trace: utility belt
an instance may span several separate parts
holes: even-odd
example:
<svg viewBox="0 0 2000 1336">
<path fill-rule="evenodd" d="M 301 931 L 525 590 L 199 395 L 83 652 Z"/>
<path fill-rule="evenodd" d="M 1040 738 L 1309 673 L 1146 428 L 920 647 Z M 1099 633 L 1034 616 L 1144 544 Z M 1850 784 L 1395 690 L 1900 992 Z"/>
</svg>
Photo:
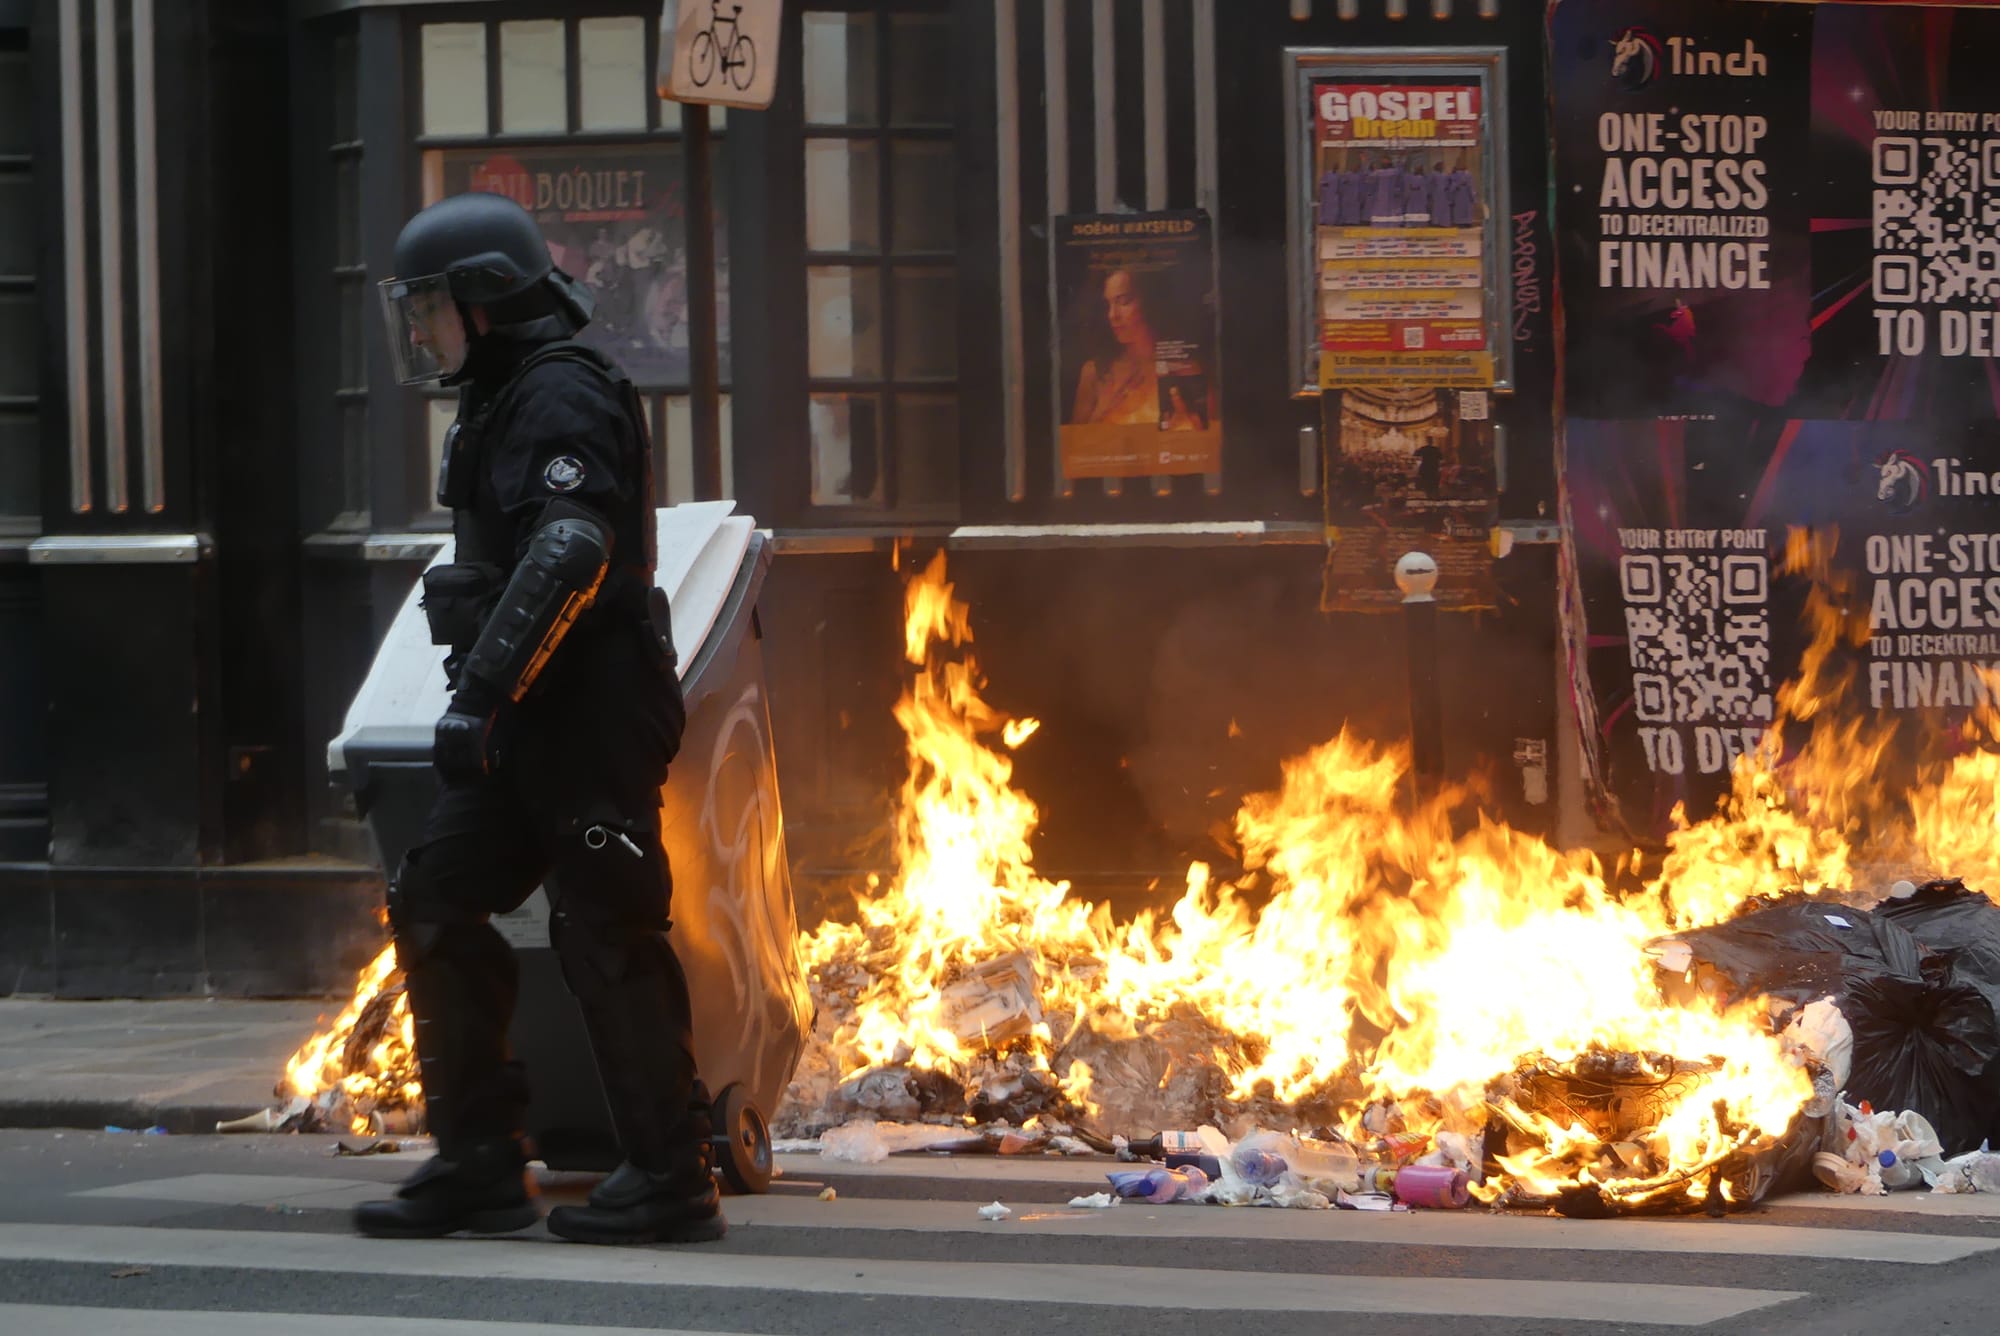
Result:
<svg viewBox="0 0 2000 1336">
<path fill-rule="evenodd" d="M 678 663 L 672 630 L 669 598 L 637 567 L 627 567 L 613 572 L 591 606 L 577 620 L 569 636 L 591 638 L 622 627 L 637 629 L 646 658 L 658 670 L 673 675 Z M 437 565 L 424 572 L 422 602 L 433 644 L 463 650 L 473 645 L 507 584 L 499 567 L 493 564 L 473 562 Z"/>
</svg>

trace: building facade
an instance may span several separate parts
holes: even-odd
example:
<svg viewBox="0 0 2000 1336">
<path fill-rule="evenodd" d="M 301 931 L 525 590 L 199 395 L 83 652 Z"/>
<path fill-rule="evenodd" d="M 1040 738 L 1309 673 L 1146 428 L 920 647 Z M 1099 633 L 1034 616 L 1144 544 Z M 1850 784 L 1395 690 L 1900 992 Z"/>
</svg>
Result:
<svg viewBox="0 0 2000 1336">
<path fill-rule="evenodd" d="M 1389 740 L 1408 731 L 1408 666 L 1377 514 L 1342 512 L 1342 441 L 1414 453 L 1441 440 L 1474 499 L 1450 535 L 1479 588 L 1439 624 L 1446 772 L 1484 775 L 1495 812 L 1543 834 L 1580 815 L 1559 699 L 1554 293 L 1542 5 L 1495 0 L 834 0 L 786 6 L 774 105 L 713 118 L 725 492 L 774 534 L 777 557 L 763 601 L 780 772 L 802 919 L 837 904 L 841 884 L 886 865 L 885 820 L 904 762 L 891 707 L 902 683 L 900 566 L 946 549 L 996 706 L 1045 720 L 1016 777 L 1043 810 L 1037 866 L 1128 908 L 1198 857 L 1226 863 L 1235 802 L 1344 724 Z M 401 221 L 445 192 L 497 188 L 535 209 L 566 267 L 598 289 L 601 337 L 645 391 L 663 505 L 695 499 L 687 280 L 688 185 L 681 108 L 653 95 L 662 31 L 658 3 L 528 0 L 0 0 L 0 988 L 64 995 L 337 990 L 379 940 L 380 874 L 350 798 L 329 784 L 324 752 L 385 628 L 449 524 L 431 494 L 450 399 L 396 387 L 374 306 Z M 1411 85 L 1450 84 L 1453 53 L 1483 72 L 1478 201 L 1483 312 L 1507 371 L 1496 392 L 1302 385 L 1299 258 L 1320 224 L 1299 202 L 1315 163 L 1300 117 L 1300 54 L 1378 56 Z M 1192 394 L 1159 401 L 1201 453 L 1107 466 L 1079 427 L 1113 420 L 1122 316 L 1091 324 L 1117 284 L 1078 259 L 1095 220 L 1124 217 L 1194 242 L 1151 268 L 1182 286 L 1176 341 L 1157 285 L 1155 367 Z"/>
</svg>

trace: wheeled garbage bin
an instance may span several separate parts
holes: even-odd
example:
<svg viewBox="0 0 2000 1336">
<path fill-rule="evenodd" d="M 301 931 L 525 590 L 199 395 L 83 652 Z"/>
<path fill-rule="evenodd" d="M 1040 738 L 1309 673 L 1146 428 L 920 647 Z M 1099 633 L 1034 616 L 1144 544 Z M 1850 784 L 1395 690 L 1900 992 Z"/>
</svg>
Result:
<svg viewBox="0 0 2000 1336">
<path fill-rule="evenodd" d="M 728 502 L 683 504 L 658 511 L 658 584 L 669 596 L 688 717 L 683 745 L 663 792 L 663 836 L 673 875 L 672 941 L 688 978 L 699 1072 L 716 1096 L 717 1161 L 730 1187 L 748 1193 L 767 1189 L 771 1170 L 768 1120 L 790 1079 L 813 1020 L 810 996 L 796 948 L 797 934 L 770 729 L 757 601 L 769 562 L 767 539 Z M 448 704 L 442 649 L 431 644 L 417 585 L 400 610 L 328 754 L 334 780 L 349 786 L 387 869 L 393 869 L 416 839 L 439 786 L 430 760 L 434 722 Z M 609 1170 L 620 1157 L 579 1009 L 566 991 L 548 936 L 549 904 L 540 887 L 518 911 L 494 920 L 520 958 L 520 995 L 510 1035 L 516 1055 L 528 1068 L 532 1090 L 527 1129 L 541 1158 L 554 1169 Z M 449 541 L 435 561 L 453 560 Z"/>
</svg>

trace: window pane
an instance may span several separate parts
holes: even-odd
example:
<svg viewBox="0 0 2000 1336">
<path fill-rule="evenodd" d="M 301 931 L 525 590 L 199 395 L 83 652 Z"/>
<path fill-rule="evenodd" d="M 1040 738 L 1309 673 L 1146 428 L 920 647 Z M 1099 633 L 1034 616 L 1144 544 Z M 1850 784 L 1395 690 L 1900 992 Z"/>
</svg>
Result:
<svg viewBox="0 0 2000 1336">
<path fill-rule="evenodd" d="M 335 264 L 343 266 L 362 264 L 359 239 L 360 222 L 359 157 L 351 152 L 339 158 L 335 165 L 335 198 L 334 202 L 336 238 Z"/>
<path fill-rule="evenodd" d="M 666 476 L 664 480 L 669 504 L 681 504 L 694 498 L 691 406 L 687 395 L 666 396 Z"/>
<path fill-rule="evenodd" d="M 39 488 L 39 443 L 38 420 L 34 413 L 15 410 L 0 411 L 0 516 L 39 516 L 41 507 Z"/>
<path fill-rule="evenodd" d="M 808 13 L 803 16 L 805 119 L 807 124 L 838 125 L 871 125 L 877 123 L 875 21 L 872 16 Z"/>
<path fill-rule="evenodd" d="M 682 504 L 696 499 L 694 483 L 692 414 L 689 397 L 682 395 L 666 397 L 666 476 L 664 481 L 666 504 Z M 719 432 L 722 457 L 723 497 L 735 497 L 731 396 L 723 393 L 719 398 L 720 425 Z M 657 488 L 663 480 L 656 480 Z"/>
<path fill-rule="evenodd" d="M 39 354 L 39 313 L 35 293 L 31 291 L 0 293 L 0 349 L 6 354 L 0 357 L 0 395 L 31 397 L 38 394 Z"/>
<path fill-rule="evenodd" d="M 669 99 L 659 99 L 659 129 L 673 132 L 683 129 L 682 103 Z M 712 106 L 708 109 L 711 134 L 720 135 L 727 129 L 727 108 L 720 106 Z"/>
<path fill-rule="evenodd" d="M 806 243 L 808 250 L 828 252 L 872 252 L 879 249 L 880 239 L 877 146 L 873 142 L 826 139 L 814 139 L 806 142 Z"/>
<path fill-rule="evenodd" d="M 456 396 L 446 397 L 431 397 L 426 399 L 426 431 L 428 470 L 424 476 L 421 496 L 422 508 L 437 509 L 436 486 L 441 470 L 444 438 L 450 426 L 457 416 L 458 402 Z"/>
<path fill-rule="evenodd" d="M 365 352 L 365 335 L 366 321 L 371 312 L 365 309 L 365 303 L 373 295 L 365 282 L 351 279 L 339 280 L 337 298 L 339 334 L 339 389 L 364 389 L 366 385 Z"/>
<path fill-rule="evenodd" d="M 900 16 L 893 19 L 890 34 L 890 123 L 901 126 L 952 125 L 953 73 L 949 18 L 938 16 Z"/>
<path fill-rule="evenodd" d="M 899 142 L 892 145 L 893 248 L 897 253 L 948 252 L 954 248 L 956 196 L 951 145 L 943 143 Z"/>
<path fill-rule="evenodd" d="M 564 26 L 561 20 L 506 21 L 500 25 L 501 59 L 501 130 L 510 133 L 561 133 L 568 130 Z"/>
<path fill-rule="evenodd" d="M 645 20 L 638 17 L 579 20 L 578 33 L 581 126 L 586 129 L 644 129 L 649 90 L 645 60 Z"/>
<path fill-rule="evenodd" d="M 902 395 L 895 400 L 896 428 L 897 506 L 956 506 L 959 488 L 958 410 L 956 396 Z"/>
<path fill-rule="evenodd" d="M 953 379 L 956 375 L 956 277 L 952 271 L 896 269 L 891 279 L 895 303 L 895 379 L 902 380 Z"/>
<path fill-rule="evenodd" d="M 348 143 L 358 139 L 358 35 L 351 30 L 340 34 L 334 39 L 332 72 L 334 110 L 333 143 Z"/>
<path fill-rule="evenodd" d="M 30 70 L 27 51 L 0 51 L 0 154 L 28 155 L 34 150 L 31 123 L 32 106 Z"/>
<path fill-rule="evenodd" d="M 342 514 L 365 518 L 369 509 L 367 493 L 368 479 L 366 403 L 358 400 L 341 404 L 339 410 L 341 417 L 341 456 L 343 467 L 343 483 Z"/>
<path fill-rule="evenodd" d="M 476 23 L 424 24 L 421 39 L 421 63 L 423 90 L 423 130 L 426 135 L 485 135 L 487 131 L 485 27 Z"/>
<path fill-rule="evenodd" d="M 818 268 L 808 269 L 809 345 L 809 375 L 816 379 L 880 380 L 882 373 L 879 275 L 874 269 Z"/>
<path fill-rule="evenodd" d="M 812 395 L 809 410 L 812 456 L 811 503 L 816 506 L 837 506 L 881 503 L 880 401 L 873 395 Z"/>
<path fill-rule="evenodd" d="M 24 276 L 36 273 L 37 203 L 30 174 L 22 172 L 14 175 L 0 176 L 0 275 Z"/>
</svg>

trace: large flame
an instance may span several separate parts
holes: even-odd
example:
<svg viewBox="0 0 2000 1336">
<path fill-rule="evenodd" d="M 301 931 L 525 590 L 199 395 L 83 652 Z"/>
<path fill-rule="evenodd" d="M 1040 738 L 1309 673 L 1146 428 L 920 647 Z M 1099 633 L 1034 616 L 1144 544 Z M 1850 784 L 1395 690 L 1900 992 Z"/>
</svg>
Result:
<svg viewBox="0 0 2000 1336">
<path fill-rule="evenodd" d="M 907 739 L 908 770 L 896 819 L 896 873 L 858 894 L 852 913 L 800 935 L 823 1017 L 808 1060 L 840 1078 L 893 1062 L 975 1080 L 999 1050 L 1047 1073 L 1079 1117 L 1112 1128 L 1159 1126 L 1164 1092 L 1190 1081 L 1224 1105 L 1312 1109 L 1338 1122 L 1386 1099 L 1416 1132 L 1508 1127 L 1510 1148 L 1486 1196 L 1512 1185 L 1531 1195 L 1594 1182 L 1619 1200 L 1704 1193 L 1710 1170 L 1784 1130 L 1812 1092 L 1809 1077 L 1758 1007 L 1665 1002 L 1647 944 L 1776 893 L 1846 893 L 1861 867 L 1888 862 L 1979 878 L 2000 867 L 2000 754 L 1966 749 L 1906 796 L 1885 794 L 1875 776 L 1890 734 L 1836 722 L 1846 675 L 1830 666 L 1856 637 L 1854 614 L 1820 547 L 1794 541 L 1788 567 L 1813 579 L 1811 648 L 1763 750 L 1738 760 L 1730 797 L 1705 821 L 1683 814 L 1651 879 L 1633 862 L 1612 878 L 1592 855 L 1564 852 L 1480 815 L 1477 793 L 1454 785 L 1416 799 L 1405 750 L 1342 734 L 1284 765 L 1280 788 L 1244 802 L 1233 827 L 1246 874 L 1231 883 L 1197 863 L 1173 906 L 1122 922 L 1034 871 L 1035 804 L 1013 787 L 1010 753 L 1034 735 L 1035 721 L 1008 719 L 982 699 L 967 609 L 946 579 L 942 553 L 906 584 L 906 656 L 915 672 L 895 711 Z M 300 1050 L 287 1079 L 301 1093 L 341 1083 L 358 1107 L 416 1097 L 402 999 L 372 1054 L 356 1055 L 344 1036 L 388 978 L 387 952 L 333 1030 Z M 1643 1126 L 1620 1128 L 1620 1164 L 1604 1168 L 1612 1128 L 1590 1108 L 1526 1096 L 1537 1081 L 1613 1055 L 1646 1096 Z M 996 965 L 1030 975 L 1035 1014 L 1002 1033 L 967 1021 L 962 986 Z"/>
</svg>

